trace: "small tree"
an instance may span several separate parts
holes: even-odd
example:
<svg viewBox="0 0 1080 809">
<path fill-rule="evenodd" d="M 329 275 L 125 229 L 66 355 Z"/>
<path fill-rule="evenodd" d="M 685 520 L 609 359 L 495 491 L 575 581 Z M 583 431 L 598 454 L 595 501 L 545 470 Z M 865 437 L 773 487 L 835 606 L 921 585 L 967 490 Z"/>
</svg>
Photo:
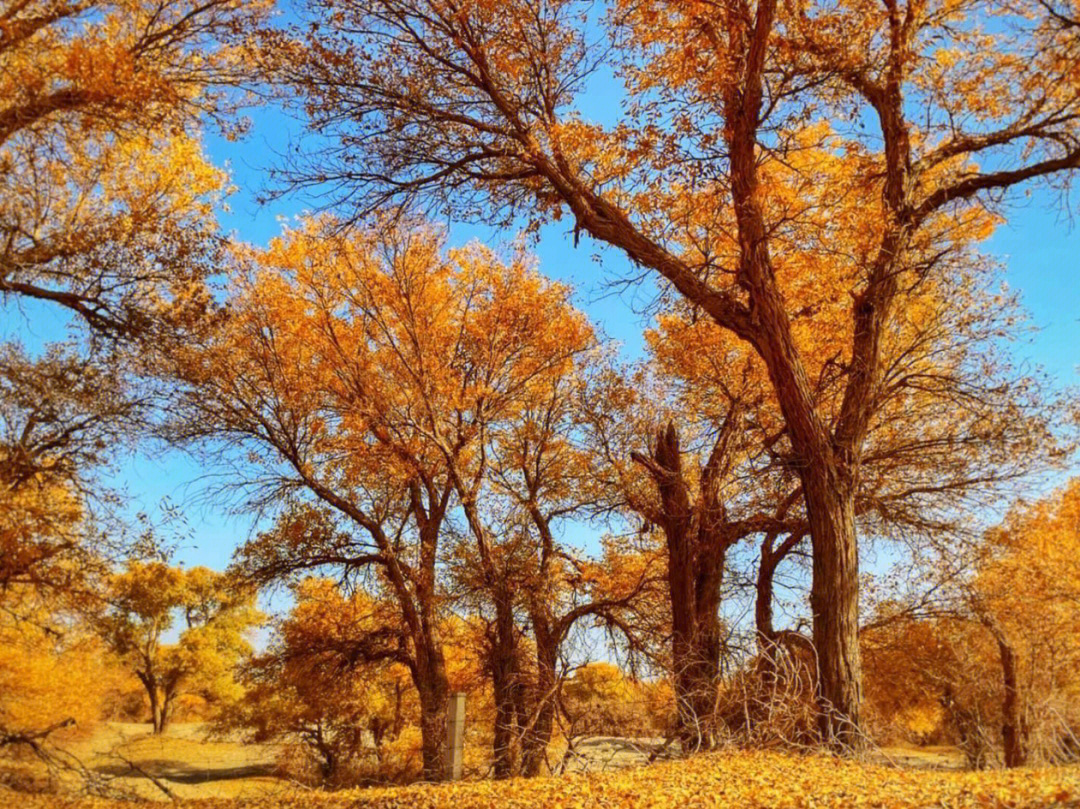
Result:
<svg viewBox="0 0 1080 809">
<path fill-rule="evenodd" d="M 996 652 L 996 680 L 1000 685 L 1000 726 L 1005 766 L 1012 767 L 1026 765 L 1030 759 L 1053 760 L 1061 756 L 1060 742 L 1070 737 L 1075 756 L 1080 719 L 1074 706 L 1080 683 L 1080 641 L 1076 629 L 1080 624 L 1080 497 L 1080 481 L 1074 480 L 1060 491 L 1036 503 L 1015 507 L 1002 524 L 985 536 L 975 578 L 962 595 L 962 614 L 985 631 Z"/>
<path fill-rule="evenodd" d="M 884 720 L 902 724 L 910 710 L 928 716 L 936 708 L 945 731 L 962 746 L 972 767 L 985 766 L 999 743 L 1003 763 L 1010 768 L 1034 761 L 1049 762 L 1076 757 L 1080 716 L 1075 707 L 1080 687 L 1080 643 L 1075 632 L 1080 616 L 1080 573 L 1076 550 L 1080 535 L 1080 484 L 1073 482 L 1054 495 L 1030 505 L 1016 506 L 1001 525 L 986 533 L 964 558 L 947 560 L 931 583 L 932 596 L 886 604 L 862 635 L 871 673 L 869 694 L 876 713 Z"/>
<path fill-rule="evenodd" d="M 322 784 L 343 785 L 361 775 L 352 769 L 364 763 L 370 779 L 395 780 L 403 773 L 391 771 L 385 748 L 418 719 L 418 707 L 406 668 L 391 661 L 368 662 L 354 653 L 358 630 L 377 632 L 393 622 L 394 608 L 360 592 L 347 597 L 327 579 L 307 579 L 292 588 L 298 603 L 279 626 L 268 652 L 252 658 L 242 666 L 241 681 L 246 688 L 243 698 L 227 708 L 217 722 L 221 730 L 241 729 L 253 742 L 280 741 L 301 745 L 317 762 Z M 401 770 L 408 768 L 408 761 L 398 762 Z"/>
<path fill-rule="evenodd" d="M 200 566 L 188 571 L 159 562 L 144 563 L 133 561 L 109 580 L 106 612 L 98 621 L 99 632 L 111 649 L 131 668 L 145 689 L 149 700 L 154 734 L 161 734 L 167 727 L 176 698 L 186 692 L 198 692 L 212 699 L 234 696 L 233 670 L 240 659 L 251 651 L 245 635 L 262 620 L 254 608 L 252 596 L 235 593 L 227 577 Z M 168 642 L 169 633 L 178 632 L 176 642 Z"/>
</svg>

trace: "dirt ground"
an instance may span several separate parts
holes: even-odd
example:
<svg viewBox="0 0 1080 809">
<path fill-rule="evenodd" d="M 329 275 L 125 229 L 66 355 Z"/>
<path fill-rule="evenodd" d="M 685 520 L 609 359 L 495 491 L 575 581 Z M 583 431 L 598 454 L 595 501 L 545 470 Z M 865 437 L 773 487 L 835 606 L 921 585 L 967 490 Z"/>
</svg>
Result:
<svg viewBox="0 0 1080 809">
<path fill-rule="evenodd" d="M 275 776 L 278 746 L 208 738 L 207 728 L 199 723 L 177 723 L 158 736 L 153 735 L 148 724 L 110 722 L 99 725 L 90 737 L 63 742 L 58 746 L 63 752 L 62 761 L 85 769 L 84 777 L 68 770 L 61 777 L 64 787 L 77 788 L 87 777 L 108 779 L 111 788 L 145 798 L 169 799 L 166 789 L 177 798 L 236 797 L 260 797 L 294 789 L 294 785 Z M 155 778 L 165 790 L 154 784 Z"/>
<path fill-rule="evenodd" d="M 280 746 L 208 738 L 205 726 L 197 723 L 175 724 L 160 736 L 151 735 L 147 724 L 123 723 L 103 723 L 92 736 L 65 744 L 64 749 L 92 775 L 109 778 L 111 786 L 148 799 L 169 799 L 165 790 L 179 798 L 268 798 L 302 788 L 275 775 Z M 629 739 L 614 737 L 596 737 L 578 742 L 566 765 L 566 772 L 601 771 L 644 764 L 663 741 L 659 739 Z M 955 748 L 932 748 L 886 748 L 874 754 L 879 763 L 914 769 L 959 769 L 964 760 Z M 79 780 L 73 775 L 66 775 L 67 786 L 75 786 Z M 657 758 L 669 758 L 675 751 L 665 750 Z"/>
</svg>

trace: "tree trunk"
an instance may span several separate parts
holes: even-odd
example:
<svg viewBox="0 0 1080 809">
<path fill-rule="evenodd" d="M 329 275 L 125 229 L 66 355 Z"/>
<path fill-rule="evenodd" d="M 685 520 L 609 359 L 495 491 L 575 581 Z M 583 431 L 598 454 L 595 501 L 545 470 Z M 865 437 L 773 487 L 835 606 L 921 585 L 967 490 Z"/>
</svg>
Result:
<svg viewBox="0 0 1080 809">
<path fill-rule="evenodd" d="M 164 728 L 163 718 L 163 713 L 159 691 L 156 679 L 151 675 L 140 670 L 135 673 L 143 685 L 148 695 L 151 714 L 152 732 L 156 735 L 162 733 Z"/>
<path fill-rule="evenodd" d="M 679 735 L 685 751 L 709 749 L 712 743 L 712 722 L 718 677 L 720 648 L 719 595 L 724 566 L 724 551 L 708 553 L 693 547 L 687 537 L 669 536 L 668 571 L 669 594 L 672 617 L 672 659 Z"/>
<path fill-rule="evenodd" d="M 1024 714 L 1024 701 L 1019 680 L 1018 663 L 1015 650 L 1009 640 L 993 618 L 986 616 L 981 619 L 983 624 L 988 628 L 997 643 L 1002 671 L 1003 692 L 1002 713 L 1002 735 L 1005 767 L 1010 768 L 1024 766 L 1028 759 L 1028 729 Z"/>
<path fill-rule="evenodd" d="M 767 554 L 763 546 L 759 568 L 755 584 L 755 604 L 754 609 L 755 625 L 759 648 L 764 653 L 769 654 L 775 641 L 775 631 L 773 623 L 773 588 L 776 565 L 771 554 Z"/>
<path fill-rule="evenodd" d="M 152 730 L 153 734 L 157 735 L 162 733 L 164 729 L 162 718 L 162 712 L 156 689 L 150 689 L 150 704 L 152 719 Z"/>
<path fill-rule="evenodd" d="M 657 488 L 661 509 L 654 519 L 663 530 L 667 548 L 667 574 L 672 623 L 672 671 L 676 702 L 677 733 L 685 751 L 711 748 L 713 739 L 712 727 L 719 668 L 720 639 L 719 608 L 720 592 L 728 543 L 722 533 L 724 513 L 723 505 L 715 501 L 715 466 L 711 462 L 702 473 L 696 500 L 692 500 L 682 469 L 682 458 L 678 434 L 672 422 L 658 432 L 651 460 L 635 453 L 632 457 L 649 469 Z M 732 417 L 721 432 L 714 454 L 720 453 L 726 445 L 724 436 L 737 424 Z"/>
<path fill-rule="evenodd" d="M 422 762 L 422 780 L 429 782 L 438 782 L 446 779 L 446 716 L 449 690 L 445 683 L 441 686 L 436 683 L 418 689 L 421 715 L 420 719 Z"/>
<path fill-rule="evenodd" d="M 495 634 L 490 651 L 490 661 L 495 709 L 493 741 L 493 774 L 496 779 L 508 778 L 514 774 L 514 754 L 516 743 L 516 723 L 519 707 L 521 686 L 517 654 L 516 632 L 511 598 L 504 592 L 496 596 L 496 611 Z"/>
<path fill-rule="evenodd" d="M 160 702 L 160 713 L 157 733 L 164 733 L 168 725 L 171 718 L 172 699 L 167 693 Z"/>
<path fill-rule="evenodd" d="M 773 596 L 775 571 L 779 560 L 778 554 L 774 554 L 772 547 L 774 537 L 770 535 L 764 539 L 761 548 L 759 567 L 755 583 L 755 595 L 754 614 L 760 667 L 765 683 L 770 684 L 776 683 L 777 665 L 777 636 L 773 621 Z"/>
<path fill-rule="evenodd" d="M 974 770 L 982 770 L 987 766 L 988 752 L 985 736 L 982 731 L 981 722 L 975 712 L 958 704 L 952 684 L 946 684 L 940 702 L 957 733 L 960 748 L 964 753 L 969 767 Z"/>
<path fill-rule="evenodd" d="M 801 647 L 810 647 L 810 641 L 801 642 L 801 636 L 791 632 L 778 632 L 775 628 L 773 618 L 774 583 L 776 571 L 779 565 L 805 537 L 805 529 L 792 531 L 778 547 L 773 547 L 778 534 L 770 533 L 762 541 L 758 571 L 755 583 L 755 595 L 754 614 L 761 671 L 768 681 L 774 681 L 779 661 L 778 655 L 782 650 L 793 654 L 792 643 L 797 643 Z M 812 655 L 808 661 L 812 667 L 814 663 Z"/>
<path fill-rule="evenodd" d="M 749 60 L 741 87 L 737 82 L 724 90 L 725 136 L 730 148 L 731 186 L 740 247 L 737 282 L 747 290 L 753 326 L 750 338 L 766 366 L 797 461 L 813 544 L 813 573 L 811 603 L 819 676 L 820 729 L 826 741 L 840 749 L 854 749 L 860 745 L 861 669 L 858 642 L 858 563 L 854 511 L 854 485 L 871 393 L 880 358 L 875 350 L 878 331 L 855 337 L 863 355 L 850 371 L 860 384 L 849 381 L 836 431 L 844 435 L 838 446 L 834 431 L 817 410 L 817 399 L 793 333 L 786 300 L 778 285 L 770 253 L 770 237 L 759 184 L 757 155 L 759 118 L 764 95 L 763 60 L 778 4 L 774 0 L 760 0 L 752 30 L 749 16 L 743 20 L 746 51 L 739 55 Z M 879 327 L 886 308 L 870 306 L 871 326 Z"/>
<path fill-rule="evenodd" d="M 424 781 L 435 782 L 446 780 L 446 726 L 449 692 L 449 688 L 441 642 L 429 633 L 423 645 L 418 644 L 416 665 L 413 670 L 413 678 L 418 694 L 421 715 L 422 777 Z"/>
<path fill-rule="evenodd" d="M 770 295 L 762 294 L 760 317 L 772 339 L 762 344 L 762 352 L 799 464 L 799 474 L 813 548 L 812 578 L 810 600 L 813 617 L 813 641 L 817 658 L 819 729 L 825 741 L 838 750 L 855 750 L 862 746 L 861 717 L 862 686 L 858 633 L 859 566 L 855 514 L 855 499 L 858 452 L 839 457 L 828 430 L 816 413 L 811 388 L 798 357 L 781 297 L 772 289 Z M 757 262 L 769 268 L 767 255 Z"/>
<path fill-rule="evenodd" d="M 722 553 L 669 553 L 669 585 L 673 624 L 672 657 L 679 735 L 685 751 L 709 749 L 713 742 L 712 728 L 719 669 L 720 644 L 719 595 L 724 566 Z"/>
<path fill-rule="evenodd" d="M 556 708 L 556 700 L 558 643 L 550 629 L 537 624 L 536 615 L 533 619 L 536 642 L 537 679 L 536 688 L 536 703 L 533 708 L 532 727 L 524 734 L 522 757 L 522 774 L 527 777 L 534 777 L 540 775 L 546 762 L 546 751 L 553 731 Z"/>
<path fill-rule="evenodd" d="M 321 759 L 320 764 L 320 768 L 323 784 L 330 784 L 336 774 L 337 766 L 337 762 L 336 757 L 332 748 L 327 742 L 320 726 L 316 739 L 315 746 Z"/>
<path fill-rule="evenodd" d="M 1004 689 L 1002 734 L 1003 738 L 1005 766 L 1009 768 L 1024 766 L 1027 762 L 1028 755 L 1027 744 L 1027 731 L 1023 715 L 1022 702 L 1017 674 L 1015 654 L 1010 646 L 998 643 L 1002 665 Z"/>
<path fill-rule="evenodd" d="M 821 712 L 819 726 L 826 742 L 840 749 L 855 750 L 862 745 L 860 714 L 862 695 L 860 654 L 858 640 L 858 558 L 853 491 L 822 466 L 811 467 L 801 476 L 813 544 L 813 574 L 810 600 L 813 614 L 813 639 L 818 661 L 818 692 Z"/>
<path fill-rule="evenodd" d="M 410 487 L 412 511 L 419 531 L 419 563 L 411 577 L 413 588 L 411 593 L 399 568 L 392 567 L 394 589 L 410 625 L 413 653 L 412 677 L 418 693 L 421 717 L 422 779 L 429 782 L 438 782 L 447 779 L 447 710 L 450 691 L 440 630 L 440 618 L 437 607 L 436 571 L 441 528 L 453 486 L 448 482 L 439 493 L 435 485 L 426 479 L 423 486 L 415 480 Z M 423 503 L 423 491 L 427 491 L 427 508 Z"/>
<path fill-rule="evenodd" d="M 712 644 L 702 638 L 701 634 L 696 633 L 686 636 L 681 634 L 673 638 L 673 664 L 675 671 L 674 684 L 677 707 L 678 734 L 685 752 L 711 749 L 714 740 L 712 730 L 718 672 L 718 658 L 713 658 L 707 651 Z"/>
</svg>

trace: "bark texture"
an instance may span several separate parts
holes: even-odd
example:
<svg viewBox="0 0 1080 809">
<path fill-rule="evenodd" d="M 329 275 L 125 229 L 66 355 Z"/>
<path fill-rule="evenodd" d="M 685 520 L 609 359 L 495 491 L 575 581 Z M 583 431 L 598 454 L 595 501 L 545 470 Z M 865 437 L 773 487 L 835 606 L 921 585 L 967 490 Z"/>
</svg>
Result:
<svg viewBox="0 0 1080 809">
<path fill-rule="evenodd" d="M 634 455 L 634 459 L 649 471 L 657 490 L 659 507 L 650 517 L 663 531 L 667 547 L 667 577 L 672 623 L 672 663 L 680 740 L 685 750 L 708 749 L 714 742 L 713 721 L 721 651 L 720 601 L 727 550 L 740 536 L 730 530 L 725 507 L 719 500 L 718 488 L 738 419 L 733 411 L 723 428 L 709 459 L 697 478 L 696 492 L 684 469 L 678 434 L 673 422 L 657 433 L 651 456 Z"/>
<path fill-rule="evenodd" d="M 1009 768 L 1020 767 L 1027 764 L 1029 747 L 1024 696 L 1019 676 L 1016 650 L 999 624 L 987 615 L 981 620 L 993 637 L 998 648 L 1001 667 L 1003 691 L 1002 708 L 1002 731 L 1003 753 L 1005 766 Z"/>
</svg>

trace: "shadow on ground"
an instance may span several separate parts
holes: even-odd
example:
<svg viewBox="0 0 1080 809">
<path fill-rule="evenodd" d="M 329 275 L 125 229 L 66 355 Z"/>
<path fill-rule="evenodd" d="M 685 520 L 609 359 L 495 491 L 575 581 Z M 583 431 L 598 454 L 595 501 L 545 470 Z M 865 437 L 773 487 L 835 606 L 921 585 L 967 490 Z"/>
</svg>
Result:
<svg viewBox="0 0 1080 809">
<path fill-rule="evenodd" d="M 114 777 L 139 776 L 144 773 L 167 782 L 186 784 L 201 784 L 219 781 L 228 781 L 245 778 L 268 777 L 274 775 L 275 768 L 272 763 L 256 764 L 240 766 L 215 766 L 211 761 L 204 764 L 172 760 L 142 760 L 137 763 L 137 767 L 121 762 L 93 767 L 95 771 L 103 775 Z"/>
</svg>

